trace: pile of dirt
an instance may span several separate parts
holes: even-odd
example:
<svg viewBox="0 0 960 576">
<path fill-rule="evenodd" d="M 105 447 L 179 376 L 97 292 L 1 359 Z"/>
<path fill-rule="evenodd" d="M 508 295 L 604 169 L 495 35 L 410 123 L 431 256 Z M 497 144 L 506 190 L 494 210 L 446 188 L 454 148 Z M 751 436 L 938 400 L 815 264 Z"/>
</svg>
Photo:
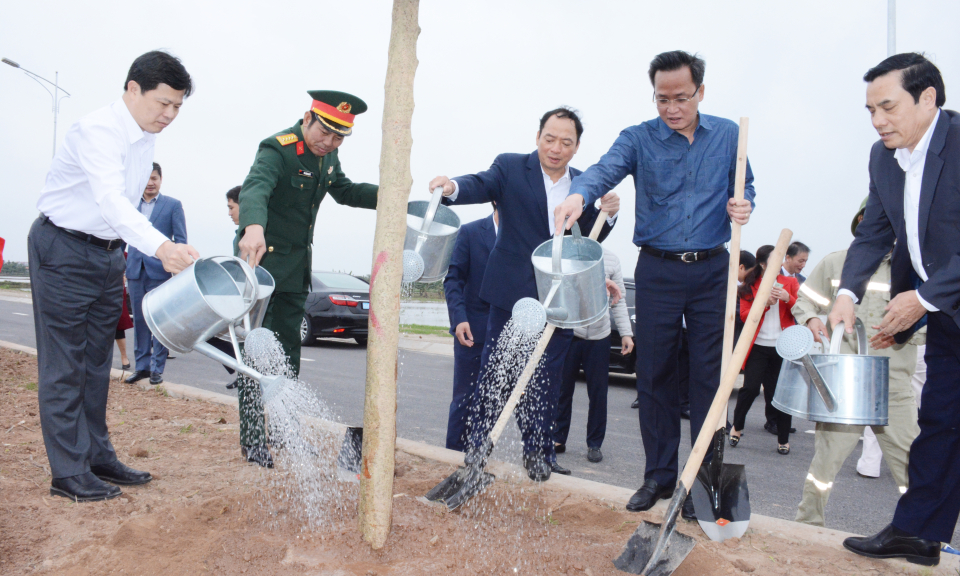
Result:
<svg viewBox="0 0 960 576">
<path fill-rule="evenodd" d="M 147 391 L 113 381 L 108 406 L 108 421 L 116 451 L 127 464 L 154 473 L 154 481 L 144 486 L 123 488 L 124 496 L 107 502 L 79 504 L 49 495 L 50 476 L 39 426 L 35 357 L 7 350 L 0 351 L 0 574 L 154 574 L 175 575 L 217 574 L 346 576 L 444 574 L 619 574 L 611 564 L 641 519 L 658 520 L 651 514 L 632 514 L 613 504 L 546 489 L 518 479 L 500 479 L 485 493 L 454 514 L 423 500 L 422 495 L 454 469 L 398 451 L 392 532 L 383 551 L 372 551 L 361 539 L 353 513 L 336 513 L 319 529 L 308 531 L 290 503 L 276 498 L 266 489 L 270 476 L 280 473 L 242 462 L 238 448 L 237 410 L 216 404 L 165 397 L 162 387 Z M 723 543 L 701 542 L 675 574 L 681 576 L 712 574 L 878 574 L 902 572 L 903 565 L 867 560 L 842 552 L 751 532 L 743 539 Z M 702 540 L 702 533 L 695 523 L 682 522 L 679 529 Z M 343 498 L 350 503 L 356 502 L 356 485 L 343 484 Z"/>
</svg>

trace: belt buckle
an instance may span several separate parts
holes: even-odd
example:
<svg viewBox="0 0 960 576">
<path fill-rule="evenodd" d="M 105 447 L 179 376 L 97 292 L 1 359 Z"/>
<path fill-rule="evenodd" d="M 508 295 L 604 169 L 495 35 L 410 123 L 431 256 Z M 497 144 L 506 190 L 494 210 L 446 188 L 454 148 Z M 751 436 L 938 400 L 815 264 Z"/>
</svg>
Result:
<svg viewBox="0 0 960 576">
<path fill-rule="evenodd" d="M 685 263 L 692 263 L 698 260 L 697 256 L 697 252 L 686 252 L 681 255 L 681 261 Z M 689 256 L 692 259 L 688 259 Z"/>
</svg>

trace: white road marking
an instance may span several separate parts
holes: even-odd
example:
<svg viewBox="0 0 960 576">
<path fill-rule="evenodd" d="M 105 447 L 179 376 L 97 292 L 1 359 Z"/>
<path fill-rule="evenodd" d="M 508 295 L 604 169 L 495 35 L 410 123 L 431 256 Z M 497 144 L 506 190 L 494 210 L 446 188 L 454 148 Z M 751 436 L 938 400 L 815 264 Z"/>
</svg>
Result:
<svg viewBox="0 0 960 576">
<path fill-rule="evenodd" d="M 301 361 L 310 362 L 314 362 L 315 360 L 307 358 L 305 358 L 301 357 Z"/>
<path fill-rule="evenodd" d="M 811 429 L 812 430 L 806 430 L 805 433 L 811 434 L 815 434 L 815 430 Z"/>
<path fill-rule="evenodd" d="M 28 316 L 28 314 L 22 313 L 13 312 L 12 314 L 22 316 Z"/>
</svg>

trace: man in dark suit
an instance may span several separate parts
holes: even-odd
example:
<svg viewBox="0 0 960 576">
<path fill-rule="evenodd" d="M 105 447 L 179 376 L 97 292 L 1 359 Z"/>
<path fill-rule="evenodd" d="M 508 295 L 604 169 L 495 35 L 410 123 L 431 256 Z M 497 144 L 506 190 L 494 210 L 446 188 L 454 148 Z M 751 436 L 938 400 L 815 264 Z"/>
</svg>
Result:
<svg viewBox="0 0 960 576">
<path fill-rule="evenodd" d="M 453 392 L 449 413 L 446 443 L 446 448 L 459 451 L 466 450 L 465 434 L 471 399 L 476 389 L 480 370 L 489 311 L 489 304 L 480 298 L 480 289 L 490 253 L 496 241 L 497 213 L 494 203 L 494 212 L 490 216 L 461 226 L 444 283 L 445 297 L 450 318 L 450 332 L 454 337 L 454 373 Z"/>
<path fill-rule="evenodd" d="M 845 539 L 844 546 L 857 554 L 877 558 L 901 557 L 911 562 L 933 566 L 939 562 L 940 542 L 950 542 L 960 513 L 960 305 L 960 153 L 960 113 L 941 109 L 945 101 L 944 82 L 937 67 L 920 54 L 910 53 L 889 57 L 864 75 L 867 86 L 866 106 L 881 139 L 871 149 L 869 166 L 870 186 L 865 212 L 844 262 L 839 293 L 828 319 L 833 326 L 842 320 L 848 332 L 852 331 L 855 303 L 864 296 L 870 278 L 892 247 L 890 302 L 871 344 L 877 349 L 905 342 L 926 318 L 927 342 L 925 357 L 928 369 L 919 416 L 920 433 L 911 446 L 906 493 L 900 498 L 892 523 L 874 536 Z"/>
<path fill-rule="evenodd" d="M 478 448 L 492 427 L 515 382 L 499 383 L 484 377 L 502 330 L 511 317 L 514 304 L 524 296 L 539 299 L 531 256 L 535 248 L 553 237 L 552 210 L 566 197 L 571 181 L 581 173 L 568 165 L 578 148 L 583 127 L 575 111 L 564 107 L 544 113 L 536 136 L 537 150 L 529 154 L 501 154 L 487 171 L 450 180 L 444 176 L 435 177 L 429 184 L 430 191 L 443 186 L 444 203 L 471 204 L 496 201 L 500 223 L 495 247 L 491 253 L 480 289 L 480 298 L 491 305 L 484 348 L 482 353 L 480 383 L 469 433 L 470 449 Z M 524 465 L 531 479 L 544 482 L 552 472 L 567 474 L 571 471 L 558 466 L 549 427 L 558 397 L 564 357 L 572 339 L 572 329 L 557 329 L 544 353 L 543 376 L 528 388 L 516 412 L 524 442 Z M 581 229 L 588 233 L 600 212 L 592 205 L 588 205 L 578 220 Z M 614 216 L 619 208 L 619 198 L 612 192 L 601 199 L 601 209 Z M 601 241 L 608 234 L 614 220 L 611 216 L 600 234 Z"/>
<path fill-rule="evenodd" d="M 160 385 L 169 350 L 152 334 L 143 317 L 142 302 L 145 295 L 171 277 L 158 258 L 145 255 L 132 245 L 127 255 L 126 274 L 134 319 L 135 341 L 135 372 L 124 381 L 131 384 L 148 377 L 153 385 Z M 154 161 L 152 172 L 139 203 L 138 209 L 158 231 L 175 243 L 183 244 L 187 242 L 185 215 L 180 201 L 160 193 L 162 182 L 162 168 Z"/>
</svg>

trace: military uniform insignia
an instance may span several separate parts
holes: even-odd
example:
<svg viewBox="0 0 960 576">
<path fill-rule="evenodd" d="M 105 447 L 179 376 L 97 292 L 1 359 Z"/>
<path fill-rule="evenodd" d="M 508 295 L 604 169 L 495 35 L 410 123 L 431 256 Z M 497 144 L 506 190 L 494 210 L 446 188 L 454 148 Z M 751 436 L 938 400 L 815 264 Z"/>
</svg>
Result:
<svg viewBox="0 0 960 576">
<path fill-rule="evenodd" d="M 331 165 L 328 169 L 328 176 L 330 173 L 331 175 L 333 171 L 333 167 Z"/>
<path fill-rule="evenodd" d="M 290 144 L 298 142 L 298 138 L 294 133 L 276 136 L 276 138 L 282 146 L 286 146 Z"/>
<path fill-rule="evenodd" d="M 304 142 L 297 142 L 296 149 L 297 156 L 305 154 Z"/>
<path fill-rule="evenodd" d="M 312 172 L 301 169 L 299 170 L 298 171 L 298 175 L 306 177 L 313 178 L 314 176 Z"/>
<path fill-rule="evenodd" d="M 341 102 L 337 107 L 338 110 L 344 113 L 350 113 L 351 109 L 352 108 L 350 104 L 346 102 Z"/>
</svg>

